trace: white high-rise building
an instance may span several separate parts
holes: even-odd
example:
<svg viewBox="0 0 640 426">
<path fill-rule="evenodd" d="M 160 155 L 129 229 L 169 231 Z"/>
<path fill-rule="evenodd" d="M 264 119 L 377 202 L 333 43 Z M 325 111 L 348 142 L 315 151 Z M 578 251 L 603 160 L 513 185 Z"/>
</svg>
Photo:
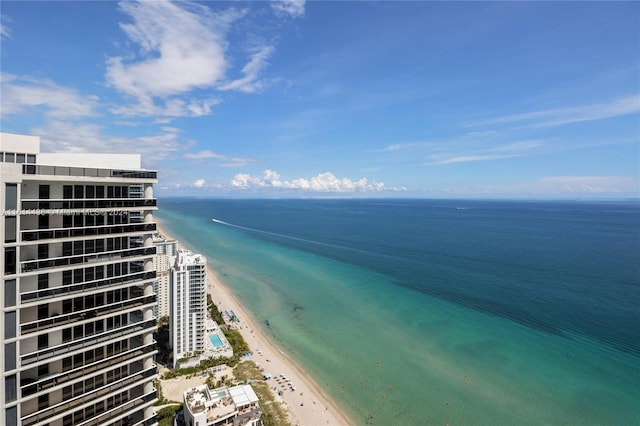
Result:
<svg viewBox="0 0 640 426">
<path fill-rule="evenodd" d="M 156 271 L 156 281 L 154 284 L 154 291 L 157 296 L 157 306 L 156 317 L 159 318 L 170 315 L 170 284 L 171 268 L 174 264 L 177 252 L 177 240 L 167 238 L 157 233 L 153 237 L 154 246 L 156 247 L 156 255 L 154 258 L 154 264 Z"/>
<path fill-rule="evenodd" d="M 206 311 L 206 258 L 199 254 L 195 254 L 188 250 L 178 249 L 176 261 L 171 274 L 171 311 L 170 315 L 171 343 L 173 354 L 173 361 L 174 367 L 181 358 L 193 356 L 203 351 L 204 347 Z"/>
<path fill-rule="evenodd" d="M 82 154 L 47 154 L 39 152 L 39 138 L 0 133 L 0 231 L 2 284 L 0 290 L 3 332 L 0 336 L 0 418 L 6 426 L 135 425 L 157 425 L 153 409 L 157 397 L 153 382 L 156 376 L 153 308 L 157 302 L 152 288 L 155 280 L 153 234 L 156 228 L 152 214 L 156 207 L 152 185 L 157 182 L 156 172 L 140 169 L 140 155 Z"/>
</svg>

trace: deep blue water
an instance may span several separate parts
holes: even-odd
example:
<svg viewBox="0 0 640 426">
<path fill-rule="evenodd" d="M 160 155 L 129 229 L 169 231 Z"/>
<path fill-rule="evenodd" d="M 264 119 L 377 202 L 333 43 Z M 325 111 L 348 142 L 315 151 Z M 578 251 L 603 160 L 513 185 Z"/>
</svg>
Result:
<svg viewBox="0 0 640 426">
<path fill-rule="evenodd" d="M 640 355 L 640 207 L 639 203 L 609 202 L 548 202 L 389 200 L 242 200 L 183 201 L 170 207 L 185 213 L 220 220 L 241 227 L 254 237 L 363 267 L 394 277 L 396 285 L 404 286 L 472 308 L 500 316 L 546 332 L 562 334 L 564 329 L 584 334 L 625 351 Z"/>
<path fill-rule="evenodd" d="M 221 262 L 219 266 L 234 291 L 260 316 L 274 315 L 274 338 L 305 366 L 317 366 L 317 381 L 325 380 L 331 394 L 348 400 L 350 394 L 331 380 L 324 358 L 312 350 L 314 343 L 306 334 L 321 332 L 304 322 L 296 323 L 297 330 L 279 329 L 276 314 L 266 309 L 261 301 L 270 300 L 273 306 L 300 306 L 312 319 L 314 300 L 333 316 L 355 325 L 365 336 L 371 318 L 382 318 L 397 325 L 394 337 L 423 342 L 412 351 L 386 356 L 404 364 L 412 358 L 439 364 L 442 369 L 454 370 L 461 364 L 475 367 L 474 376 L 481 377 L 481 371 L 495 368 L 495 378 L 483 379 L 495 398 L 488 403 L 468 389 L 451 395 L 484 412 L 474 417 L 462 411 L 452 418 L 463 422 L 475 418 L 505 423 L 526 415 L 526 407 L 519 415 L 513 406 L 530 404 L 532 397 L 552 413 L 564 413 L 569 420 L 584 414 L 580 421 L 595 424 L 610 420 L 631 423 L 639 414 L 626 403 L 638 397 L 640 342 L 640 202 L 561 202 L 409 200 L 167 200 L 160 202 L 159 216 L 174 235 Z M 385 403 L 354 399 L 350 404 L 371 406 L 351 410 L 352 415 L 376 414 L 380 420 L 395 418 L 391 407 L 403 403 L 385 396 Z M 433 384 L 435 391 L 428 397 L 441 404 L 438 395 L 459 390 L 452 378 L 434 377 L 426 366 L 421 380 Z M 351 301 L 341 310 L 330 296 L 335 291 Z M 515 388 L 524 395 L 500 408 L 500 404 Z M 415 407 L 416 417 L 406 417 L 409 424 L 432 413 Z M 315 279 L 313 300 L 302 282 Z M 449 403 L 433 420 L 449 419 Z M 527 419 L 533 424 L 554 423 L 543 417 Z M 357 307 L 358 293 L 371 309 Z M 393 304 L 377 306 L 376 294 Z M 564 375 L 562 385 L 553 382 L 560 371 Z M 256 257 L 243 254 L 255 247 Z M 400 377 L 404 372 L 394 371 L 389 377 Z M 335 340 L 336 347 L 351 344 Z M 516 377 L 526 370 L 531 377 Z M 353 344 L 360 352 L 366 345 Z M 557 390 L 559 395 L 540 396 Z M 444 366 L 444 358 L 455 364 Z M 363 321 L 358 325 L 358 308 Z M 359 282 L 360 277 L 375 284 Z M 375 370 L 361 370 L 366 375 Z"/>
</svg>

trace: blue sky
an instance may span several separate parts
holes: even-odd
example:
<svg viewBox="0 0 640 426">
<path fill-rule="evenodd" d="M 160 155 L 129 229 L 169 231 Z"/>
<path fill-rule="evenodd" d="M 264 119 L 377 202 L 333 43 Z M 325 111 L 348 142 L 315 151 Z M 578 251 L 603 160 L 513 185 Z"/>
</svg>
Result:
<svg viewBox="0 0 640 426">
<path fill-rule="evenodd" d="M 141 152 L 144 166 L 160 171 L 157 194 L 250 197 L 343 196 L 366 197 L 635 197 L 639 196 L 640 144 L 640 2 L 341 2 L 337 1 L 239 2 L 33 2 L 1 1 L 1 131 L 41 136 L 42 151 Z"/>
</svg>

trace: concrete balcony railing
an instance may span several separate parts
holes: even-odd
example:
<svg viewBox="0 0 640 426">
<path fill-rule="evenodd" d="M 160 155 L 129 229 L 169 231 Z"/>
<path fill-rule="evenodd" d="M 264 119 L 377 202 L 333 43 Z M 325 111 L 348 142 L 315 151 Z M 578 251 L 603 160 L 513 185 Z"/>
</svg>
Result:
<svg viewBox="0 0 640 426">
<path fill-rule="evenodd" d="M 138 199 L 127 198 L 123 199 L 48 199 L 44 200 L 36 199 L 26 199 L 21 202 L 21 209 L 24 211 L 23 214 L 28 214 L 30 209 L 35 214 L 39 214 L 44 210 L 74 210 L 91 209 L 92 214 L 98 213 L 94 209 L 111 209 L 134 208 L 147 208 L 156 207 L 157 203 L 156 199 Z"/>
<path fill-rule="evenodd" d="M 23 398 L 54 387 L 61 387 L 69 383 L 76 383 L 78 378 L 86 378 L 97 372 L 106 371 L 111 367 L 127 362 L 138 362 L 140 368 L 135 368 L 130 374 L 134 374 L 142 371 L 142 360 L 157 352 L 156 341 L 146 345 L 142 344 L 143 340 L 141 339 L 130 339 L 136 346 L 121 352 L 113 353 L 104 352 L 101 358 L 97 359 L 93 362 L 74 369 L 53 373 L 37 379 L 24 379 L 21 385 L 21 394 Z"/>
<path fill-rule="evenodd" d="M 111 236 L 119 234 L 142 233 L 154 232 L 157 228 L 156 223 L 139 223 L 135 224 L 106 225 L 90 227 L 62 228 L 42 230 L 25 230 L 21 231 L 21 236 L 22 242 L 39 241 L 52 239 L 56 239 L 91 236 Z"/>
<path fill-rule="evenodd" d="M 21 303 L 27 303 L 36 300 L 41 301 L 45 299 L 58 298 L 99 289 L 108 289 L 109 287 L 118 286 L 129 283 L 148 281 L 156 279 L 156 271 L 141 271 L 127 275 L 111 278 L 61 286 L 57 287 L 21 293 Z"/>
<path fill-rule="evenodd" d="M 24 415 L 21 420 L 23 426 L 29 426 L 52 418 L 60 414 L 70 412 L 79 407 L 87 403 L 96 402 L 101 398 L 105 398 L 112 394 L 128 389 L 129 393 L 128 402 L 119 406 L 119 407 L 111 413 L 120 413 L 129 411 L 133 408 L 144 405 L 149 402 L 154 401 L 157 397 L 155 390 L 145 395 L 143 389 L 144 385 L 151 380 L 157 373 L 156 365 L 137 374 L 126 377 L 95 390 L 72 399 L 63 401 L 44 410 L 39 410 L 33 413 Z"/>
<path fill-rule="evenodd" d="M 125 326 L 87 337 L 58 345 L 34 351 L 20 356 L 22 366 L 26 366 L 31 364 L 74 352 L 81 349 L 89 350 L 92 345 L 104 344 L 105 342 L 121 340 L 133 334 L 147 330 L 155 330 L 157 318 L 152 318 L 148 320 L 133 322 Z"/>
<path fill-rule="evenodd" d="M 20 327 L 22 336 L 26 336 L 31 333 L 39 332 L 48 329 L 78 322 L 83 320 L 95 318 L 133 308 L 140 308 L 146 305 L 153 306 L 156 302 L 156 295 L 151 295 L 147 296 L 141 295 L 139 297 L 133 298 L 128 300 L 101 306 L 98 308 L 94 308 L 63 315 L 60 315 L 44 319 L 21 324 Z"/>
<path fill-rule="evenodd" d="M 40 259 L 37 260 L 33 259 L 19 262 L 22 273 L 37 272 L 47 269 L 77 264 L 94 263 L 116 261 L 121 259 L 132 260 L 129 258 L 140 256 L 154 256 L 156 252 L 156 247 L 144 247 L 133 249 L 127 249 L 116 251 L 110 251 L 98 253 L 87 254 Z"/>
<path fill-rule="evenodd" d="M 133 179 L 157 179 L 157 172 L 146 170 L 117 170 L 111 169 L 89 168 L 61 166 L 35 165 L 31 164 L 24 164 L 21 172 L 25 175 L 70 176 L 71 177 L 111 177 Z"/>
</svg>

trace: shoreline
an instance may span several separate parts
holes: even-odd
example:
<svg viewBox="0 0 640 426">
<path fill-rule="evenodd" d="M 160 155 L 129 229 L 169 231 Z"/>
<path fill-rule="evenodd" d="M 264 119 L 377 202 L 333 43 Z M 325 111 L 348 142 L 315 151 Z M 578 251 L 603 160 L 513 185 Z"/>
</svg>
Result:
<svg viewBox="0 0 640 426">
<path fill-rule="evenodd" d="M 244 307 L 207 262 L 207 292 L 218 307 L 220 311 L 232 310 L 240 317 L 241 323 L 236 328 L 242 335 L 253 354 L 252 360 L 266 371 L 274 376 L 266 382 L 274 395 L 276 401 L 281 402 L 288 413 L 292 424 L 303 425 L 349 425 L 354 424 L 338 406 L 306 372 L 303 368 L 281 350 L 256 324 L 248 309 Z M 180 249 L 190 249 L 163 228 L 159 218 L 153 217 L 157 225 L 157 232 L 168 238 L 176 239 Z M 275 379 L 281 374 L 291 381 L 296 390 L 292 393 L 289 389 L 281 388 Z M 283 389 L 283 396 L 278 395 L 279 389 Z"/>
</svg>

